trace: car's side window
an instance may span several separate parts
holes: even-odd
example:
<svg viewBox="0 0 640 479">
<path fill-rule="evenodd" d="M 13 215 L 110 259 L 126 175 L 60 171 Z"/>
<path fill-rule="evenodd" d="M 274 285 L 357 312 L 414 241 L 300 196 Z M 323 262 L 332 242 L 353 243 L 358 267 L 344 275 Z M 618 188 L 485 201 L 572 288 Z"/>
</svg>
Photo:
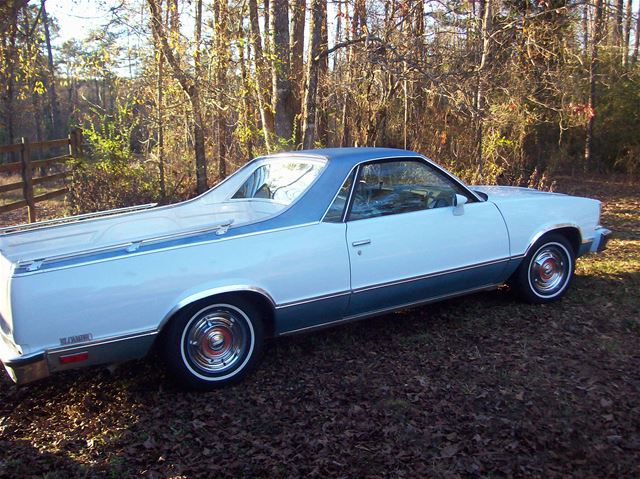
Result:
<svg viewBox="0 0 640 479">
<path fill-rule="evenodd" d="M 355 172 L 352 172 L 347 178 L 326 213 L 323 221 L 328 222 L 341 222 L 347 203 L 351 189 Z"/>
<path fill-rule="evenodd" d="M 458 185 L 425 163 L 413 160 L 387 161 L 371 163 L 362 166 L 354 191 L 354 196 L 348 220 L 356 220 L 442 207 L 453 206 L 456 194 L 467 195 Z"/>
</svg>

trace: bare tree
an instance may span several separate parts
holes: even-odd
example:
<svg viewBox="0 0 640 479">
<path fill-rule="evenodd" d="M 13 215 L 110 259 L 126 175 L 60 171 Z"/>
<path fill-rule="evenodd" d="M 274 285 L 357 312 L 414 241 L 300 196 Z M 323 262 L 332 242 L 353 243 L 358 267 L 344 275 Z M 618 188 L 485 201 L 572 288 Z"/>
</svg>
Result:
<svg viewBox="0 0 640 479">
<path fill-rule="evenodd" d="M 196 171 L 196 184 L 198 193 L 202 193 L 208 188 L 207 177 L 207 167 L 205 151 L 205 142 L 203 116 L 200 94 L 200 77 L 195 78 L 185 69 L 180 64 L 168 42 L 168 37 L 162 21 L 161 6 L 157 0 L 147 0 L 151 15 L 151 23 L 153 31 L 159 40 L 162 52 L 168 63 L 175 78 L 188 98 L 192 109 L 193 121 L 194 152 Z M 196 0 L 196 12 L 194 60 L 196 72 L 201 72 L 201 44 L 201 24 L 202 0 Z"/>
<path fill-rule="evenodd" d="M 599 63 L 599 43 L 602 37 L 603 21 L 603 0 L 595 0 L 594 9 L 594 24 L 593 33 L 591 37 L 591 55 L 589 67 L 589 96 L 586 113 L 587 117 L 584 159 L 584 170 L 591 169 L 593 161 L 593 138 L 595 117 L 597 100 L 597 89 L 596 85 Z"/>
</svg>

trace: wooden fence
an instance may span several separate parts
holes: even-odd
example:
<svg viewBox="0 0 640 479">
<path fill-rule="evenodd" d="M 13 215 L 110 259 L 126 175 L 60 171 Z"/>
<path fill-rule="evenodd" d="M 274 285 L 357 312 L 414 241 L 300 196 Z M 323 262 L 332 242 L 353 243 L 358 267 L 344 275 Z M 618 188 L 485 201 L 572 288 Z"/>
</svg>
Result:
<svg viewBox="0 0 640 479">
<path fill-rule="evenodd" d="M 27 207 L 29 222 L 35 222 L 37 218 L 36 213 L 36 204 L 65 194 L 69 191 L 66 187 L 35 196 L 34 195 L 34 186 L 43 184 L 54 180 L 68 177 L 72 172 L 68 170 L 34 178 L 33 172 L 35 168 L 46 168 L 56 164 L 64 163 L 73 158 L 77 158 L 82 155 L 82 130 L 76 129 L 69 134 L 68 138 L 30 143 L 27 138 L 22 138 L 20 143 L 0 146 L 0 153 L 9 153 L 14 152 L 19 154 L 19 161 L 0 165 L 0 173 L 20 173 L 22 180 L 0 186 L 0 193 L 22 189 L 22 200 L 0 206 L 0 214 L 20 208 Z M 63 147 L 68 148 L 68 154 L 32 161 L 32 154 L 34 150 L 45 151 Z"/>
</svg>

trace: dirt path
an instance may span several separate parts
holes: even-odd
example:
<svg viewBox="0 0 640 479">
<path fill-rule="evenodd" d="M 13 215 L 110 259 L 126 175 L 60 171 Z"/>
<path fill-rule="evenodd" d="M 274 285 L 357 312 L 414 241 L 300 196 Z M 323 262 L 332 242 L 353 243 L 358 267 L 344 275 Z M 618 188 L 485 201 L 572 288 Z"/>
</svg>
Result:
<svg viewBox="0 0 640 479">
<path fill-rule="evenodd" d="M 516 303 L 507 291 L 480 294 L 271 344 L 260 371 L 238 387 L 207 394 L 184 393 L 172 387 L 154 358 L 125 365 L 111 375 L 99 369 L 67 373 L 18 390 L 4 375 L 0 381 L 0 477 L 282 477 L 456 477 L 460 476 L 639 477 L 640 471 L 640 192 L 637 187 L 584 182 L 576 186 L 566 181 L 558 189 L 597 197 L 605 201 L 603 221 L 617 232 L 606 254 L 580 259 L 573 289 L 559 305 L 531 306 Z"/>
</svg>

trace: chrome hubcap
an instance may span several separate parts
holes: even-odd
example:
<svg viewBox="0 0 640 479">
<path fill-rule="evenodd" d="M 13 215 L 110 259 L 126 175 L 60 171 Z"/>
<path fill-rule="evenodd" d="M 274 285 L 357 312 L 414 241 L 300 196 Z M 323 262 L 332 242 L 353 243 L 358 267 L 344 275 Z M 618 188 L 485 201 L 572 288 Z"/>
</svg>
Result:
<svg viewBox="0 0 640 479">
<path fill-rule="evenodd" d="M 569 262 L 565 254 L 560 247 L 553 245 L 549 245 L 539 250 L 531 263 L 529 272 L 532 286 L 539 294 L 548 295 L 555 293 L 562 288 L 568 275 Z"/>
<path fill-rule="evenodd" d="M 188 327 L 184 346 L 186 355 L 192 364 L 206 373 L 213 373 L 218 374 L 233 369 L 241 359 L 246 349 L 248 335 L 245 330 L 244 321 L 238 317 L 237 313 L 224 308 L 207 310 L 193 319 Z"/>
</svg>

